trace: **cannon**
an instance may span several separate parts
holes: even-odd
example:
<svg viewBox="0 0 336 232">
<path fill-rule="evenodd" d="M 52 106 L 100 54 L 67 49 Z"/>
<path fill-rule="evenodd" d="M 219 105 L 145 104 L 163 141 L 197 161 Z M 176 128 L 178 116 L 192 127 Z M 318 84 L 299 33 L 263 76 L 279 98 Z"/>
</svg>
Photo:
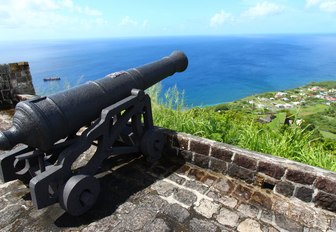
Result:
<svg viewBox="0 0 336 232">
<path fill-rule="evenodd" d="M 0 178 L 5 182 L 20 179 L 29 185 L 32 200 L 34 205 L 39 209 L 57 203 L 71 215 L 78 216 L 88 211 L 95 204 L 101 187 L 99 181 L 95 176 L 104 161 L 117 155 L 140 153 L 150 162 L 154 162 L 160 158 L 165 141 L 162 131 L 153 125 L 150 97 L 143 91 L 176 72 L 182 72 L 188 67 L 188 60 L 183 52 L 175 51 L 171 55 L 149 64 L 127 70 L 114 73 L 95 81 L 91 81 L 68 90 L 45 97 L 39 97 L 18 103 L 16 107 L 11 128 L 0 133 L 0 150 L 8 150 L 0 156 Z M 84 152 L 93 146 L 97 149 L 84 166 L 74 169 L 74 164 Z M 18 144 L 24 145 L 13 148 Z"/>
</svg>

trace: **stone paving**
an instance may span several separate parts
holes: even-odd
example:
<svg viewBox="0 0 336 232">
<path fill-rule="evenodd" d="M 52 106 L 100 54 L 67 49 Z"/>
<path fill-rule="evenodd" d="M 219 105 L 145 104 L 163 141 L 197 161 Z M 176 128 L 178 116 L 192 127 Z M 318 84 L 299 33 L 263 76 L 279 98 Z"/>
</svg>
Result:
<svg viewBox="0 0 336 232">
<path fill-rule="evenodd" d="M 41 210 L 37 210 L 32 206 L 29 195 L 29 190 L 19 181 L 0 184 L 0 231 L 120 231 L 193 231 L 197 232 L 212 231 L 266 232 L 285 231 L 336 231 L 336 214 L 322 209 L 316 208 L 310 203 L 305 203 L 296 199 L 291 199 L 275 194 L 270 190 L 257 187 L 236 179 L 200 168 L 176 159 L 175 161 L 164 159 L 154 165 L 149 165 L 140 157 L 128 157 L 123 159 L 119 157 L 112 160 L 110 164 L 103 168 L 103 172 L 97 176 L 101 183 L 101 193 L 95 207 L 86 214 L 80 217 L 73 217 L 64 212 L 57 204 Z"/>
</svg>

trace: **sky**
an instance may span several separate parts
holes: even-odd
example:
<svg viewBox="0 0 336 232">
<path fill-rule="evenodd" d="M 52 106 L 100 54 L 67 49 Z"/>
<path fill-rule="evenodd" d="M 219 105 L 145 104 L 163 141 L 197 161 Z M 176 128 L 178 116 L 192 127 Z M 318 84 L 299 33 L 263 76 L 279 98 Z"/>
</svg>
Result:
<svg viewBox="0 0 336 232">
<path fill-rule="evenodd" d="M 260 0 L 214 0 L 0 0 L 0 40 L 4 41 L 21 40 L 59 39 L 131 37 L 176 36 L 210 35 L 253 34 L 275 34 L 312 33 L 316 34 L 325 33 L 336 33 L 336 0 L 270 0 L 266 1 Z"/>
</svg>

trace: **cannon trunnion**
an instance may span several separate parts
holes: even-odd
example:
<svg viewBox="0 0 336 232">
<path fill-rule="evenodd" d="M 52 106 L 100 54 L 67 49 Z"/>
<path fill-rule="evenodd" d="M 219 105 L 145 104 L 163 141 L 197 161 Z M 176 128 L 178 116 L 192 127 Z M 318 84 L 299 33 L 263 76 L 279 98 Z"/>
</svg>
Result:
<svg viewBox="0 0 336 232">
<path fill-rule="evenodd" d="M 188 62 L 187 57 L 181 52 L 174 52 L 169 56 L 157 61 L 137 68 L 115 73 L 99 80 L 87 83 L 72 89 L 46 97 L 42 97 L 22 102 L 17 105 L 13 120 L 13 126 L 8 130 L 0 133 L 0 150 L 9 150 L 19 143 L 26 144 L 0 155 L 0 177 L 4 182 L 19 179 L 29 184 L 33 203 L 39 209 L 43 208 L 58 202 L 70 215 L 78 216 L 89 210 L 95 203 L 99 194 L 99 180 L 94 177 L 105 160 L 116 155 L 140 153 L 144 155 L 148 161 L 153 162 L 160 158 L 165 140 L 163 133 L 153 125 L 150 97 L 143 91 L 163 79 L 177 72 L 182 72 L 187 68 Z M 73 163 L 92 146 L 96 146 L 96 150 L 93 155 L 84 166 L 74 170 Z"/>
</svg>

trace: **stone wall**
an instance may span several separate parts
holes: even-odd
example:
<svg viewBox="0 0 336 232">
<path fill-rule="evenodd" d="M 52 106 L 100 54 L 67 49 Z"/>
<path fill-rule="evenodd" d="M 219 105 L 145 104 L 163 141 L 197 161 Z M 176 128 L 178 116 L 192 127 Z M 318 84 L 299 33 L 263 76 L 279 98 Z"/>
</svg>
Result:
<svg viewBox="0 0 336 232">
<path fill-rule="evenodd" d="M 181 156 L 188 162 L 207 169 L 227 175 L 231 177 L 243 180 L 248 183 L 273 191 L 275 194 L 279 194 L 289 198 L 295 198 L 332 212 L 336 212 L 336 173 L 274 156 L 253 152 L 229 145 L 201 138 L 183 133 L 178 133 L 171 131 L 167 131 L 169 144 L 166 149 L 169 153 Z"/>
<path fill-rule="evenodd" d="M 0 65 L 0 108 L 5 107 L 11 106 L 16 103 L 18 99 L 17 95 L 24 94 L 35 95 L 35 91 L 32 82 L 32 78 L 28 62 L 19 62 L 17 63 L 12 63 Z"/>
</svg>

